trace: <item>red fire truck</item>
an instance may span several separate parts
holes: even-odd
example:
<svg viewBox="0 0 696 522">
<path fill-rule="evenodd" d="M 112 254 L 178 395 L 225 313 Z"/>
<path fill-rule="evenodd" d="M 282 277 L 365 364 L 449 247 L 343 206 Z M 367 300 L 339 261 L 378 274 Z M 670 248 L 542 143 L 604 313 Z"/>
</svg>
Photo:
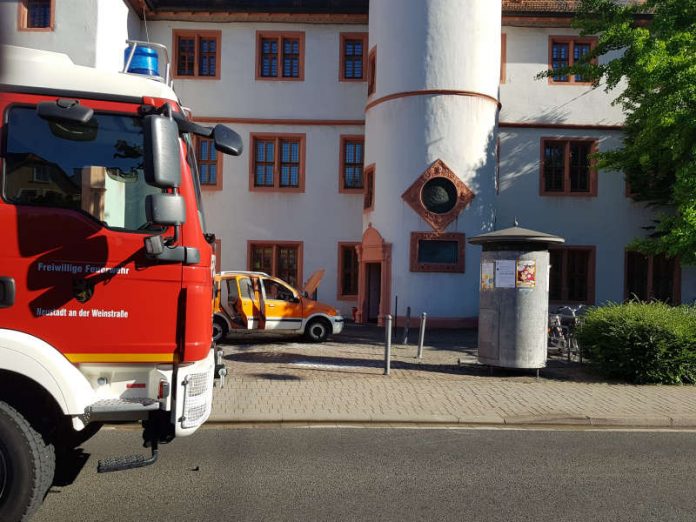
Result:
<svg viewBox="0 0 696 522">
<path fill-rule="evenodd" d="M 53 480 L 57 453 L 75 448 L 96 432 L 104 421 L 142 420 L 144 444 L 152 449 L 152 456 L 116 457 L 99 462 L 100 472 L 146 466 L 157 458 L 157 445 L 193 432 L 210 416 L 215 363 L 212 348 L 213 236 L 206 233 L 193 140 L 206 139 L 215 150 L 234 155 L 241 154 L 241 138 L 225 127 L 206 128 L 187 120 L 168 79 L 107 72 L 74 65 L 66 55 L 3 45 L 0 72 L 1 151 L 0 156 L 0 444 L 0 521 L 22 520 L 37 508 Z"/>
</svg>

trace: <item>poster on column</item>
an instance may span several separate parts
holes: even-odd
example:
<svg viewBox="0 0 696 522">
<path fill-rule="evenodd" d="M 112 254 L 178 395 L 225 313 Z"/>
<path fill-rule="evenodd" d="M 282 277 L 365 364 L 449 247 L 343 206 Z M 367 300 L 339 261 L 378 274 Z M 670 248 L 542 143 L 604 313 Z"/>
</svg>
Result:
<svg viewBox="0 0 696 522">
<path fill-rule="evenodd" d="M 516 268 L 516 260 L 496 260 L 495 265 L 495 286 L 498 288 L 515 288 Z"/>
<path fill-rule="evenodd" d="M 536 285 L 536 260 L 517 260 L 517 281 L 516 286 L 519 288 L 534 288 Z"/>
<path fill-rule="evenodd" d="M 494 263 L 484 262 L 481 265 L 481 290 L 490 290 L 495 287 L 494 282 Z"/>
</svg>

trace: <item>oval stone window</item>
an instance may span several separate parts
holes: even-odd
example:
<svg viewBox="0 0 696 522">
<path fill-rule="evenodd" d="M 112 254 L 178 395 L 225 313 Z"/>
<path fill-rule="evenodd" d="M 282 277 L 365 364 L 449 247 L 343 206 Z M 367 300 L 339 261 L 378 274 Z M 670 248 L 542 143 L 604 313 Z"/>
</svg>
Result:
<svg viewBox="0 0 696 522">
<path fill-rule="evenodd" d="M 458 198 L 457 189 L 453 182 L 449 179 L 444 177 L 435 177 L 426 182 L 421 191 L 421 201 L 423 205 L 427 210 L 436 214 L 444 214 L 450 211 L 455 207 Z"/>
</svg>

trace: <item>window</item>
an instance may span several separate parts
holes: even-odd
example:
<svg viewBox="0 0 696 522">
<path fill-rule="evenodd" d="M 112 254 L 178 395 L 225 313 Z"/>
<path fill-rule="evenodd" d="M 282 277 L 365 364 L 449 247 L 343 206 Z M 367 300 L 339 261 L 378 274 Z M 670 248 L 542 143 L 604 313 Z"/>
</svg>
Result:
<svg viewBox="0 0 696 522">
<path fill-rule="evenodd" d="M 143 156 L 144 138 L 142 118 L 123 114 L 95 112 L 91 121 L 85 124 L 60 124 L 42 119 L 37 115 L 35 107 L 15 105 L 8 109 L 5 123 L 4 167 L 0 192 L 10 204 L 67 209 L 90 216 L 101 226 L 128 231 L 161 231 L 161 227 L 149 223 L 146 214 L 146 196 L 163 191 L 146 183 L 143 172 Z"/>
<path fill-rule="evenodd" d="M 338 299 L 357 299 L 358 289 L 358 271 L 359 271 L 356 247 L 359 243 L 339 243 L 338 250 Z"/>
<path fill-rule="evenodd" d="M 249 270 L 264 272 L 279 278 L 296 288 L 301 283 L 302 249 L 302 242 L 275 242 L 269 243 L 263 242 L 249 242 L 249 255 L 248 262 Z"/>
<path fill-rule="evenodd" d="M 363 177 L 364 145 L 364 136 L 341 136 L 341 148 L 339 192 L 352 193 L 363 193 L 364 186 Z"/>
<path fill-rule="evenodd" d="M 270 134 L 252 134 L 250 140 L 252 144 L 250 190 L 255 191 L 271 191 L 304 192 L 304 186 L 305 134 L 274 135 Z"/>
<path fill-rule="evenodd" d="M 193 31 L 175 30 L 173 34 L 174 44 L 174 77 L 204 79 L 220 79 L 220 31 Z"/>
<path fill-rule="evenodd" d="M 276 281 L 264 278 L 262 282 L 265 290 L 266 299 L 275 300 L 279 300 L 289 302 L 294 299 L 295 295 L 288 287 Z"/>
<path fill-rule="evenodd" d="M 589 53 L 596 43 L 596 38 L 590 38 L 558 37 L 552 35 L 549 40 L 549 69 L 557 70 L 564 67 L 572 66 L 584 56 Z M 549 83 L 554 84 L 589 84 L 589 80 L 579 75 L 566 75 L 558 74 L 549 78 Z"/>
<path fill-rule="evenodd" d="M 445 234 L 412 232 L 410 248 L 410 272 L 452 272 L 463 273 L 465 269 L 464 259 L 465 235 L 461 233 L 443 233 Z"/>
<path fill-rule="evenodd" d="M 673 304 L 680 304 L 680 269 L 679 262 L 674 258 L 668 258 L 663 255 L 646 256 L 638 252 L 629 251 L 625 252 L 625 298 L 630 299 L 636 298 L 643 301 L 658 300 Z"/>
<path fill-rule="evenodd" d="M 339 77 L 340 81 L 366 81 L 367 33 L 341 33 L 340 38 L 340 66 Z"/>
<path fill-rule="evenodd" d="M 374 94 L 376 89 L 376 47 L 373 47 L 368 56 L 367 82 L 368 84 L 368 96 Z"/>
<path fill-rule="evenodd" d="M 507 41 L 505 33 L 501 33 L 501 50 L 500 73 L 500 83 L 503 84 L 506 82 L 506 43 Z"/>
<path fill-rule="evenodd" d="M 594 304 L 595 268 L 595 247 L 572 247 L 554 248 L 550 249 L 550 269 L 549 298 L 551 302 L 568 304 L 573 303 Z"/>
<path fill-rule="evenodd" d="M 54 23 L 54 2 L 51 0 L 20 0 L 19 5 L 19 30 L 48 31 L 52 31 Z"/>
<path fill-rule="evenodd" d="M 201 188 L 205 190 L 218 189 L 222 189 L 222 154 L 219 154 L 214 145 L 214 140 L 205 138 L 196 137 L 196 156 L 198 161 L 199 173 Z"/>
<path fill-rule="evenodd" d="M 364 211 L 371 211 L 374 207 L 374 182 L 375 168 L 374 164 L 373 164 L 365 168 L 364 173 L 364 180 L 365 184 L 364 193 Z"/>
<path fill-rule="evenodd" d="M 597 177 L 594 162 L 590 157 L 596 150 L 596 141 L 591 139 L 571 140 L 548 138 L 542 138 L 541 175 L 541 195 L 556 195 L 597 196 Z"/>
<path fill-rule="evenodd" d="M 304 32 L 257 32 L 257 57 L 256 80 L 291 80 L 302 81 L 304 77 Z"/>
</svg>

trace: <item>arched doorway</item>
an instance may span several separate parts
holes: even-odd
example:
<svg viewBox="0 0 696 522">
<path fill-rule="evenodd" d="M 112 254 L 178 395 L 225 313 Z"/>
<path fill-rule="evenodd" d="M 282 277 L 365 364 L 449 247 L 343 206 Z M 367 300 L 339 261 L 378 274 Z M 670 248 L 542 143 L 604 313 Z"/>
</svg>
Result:
<svg viewBox="0 0 696 522">
<path fill-rule="evenodd" d="M 391 272 L 391 244 L 386 243 L 378 231 L 370 223 L 363 235 L 361 244 L 356 247 L 359 265 L 358 304 L 358 311 L 356 315 L 356 322 L 360 323 L 375 322 L 379 325 L 383 325 L 384 316 L 390 312 Z"/>
</svg>

